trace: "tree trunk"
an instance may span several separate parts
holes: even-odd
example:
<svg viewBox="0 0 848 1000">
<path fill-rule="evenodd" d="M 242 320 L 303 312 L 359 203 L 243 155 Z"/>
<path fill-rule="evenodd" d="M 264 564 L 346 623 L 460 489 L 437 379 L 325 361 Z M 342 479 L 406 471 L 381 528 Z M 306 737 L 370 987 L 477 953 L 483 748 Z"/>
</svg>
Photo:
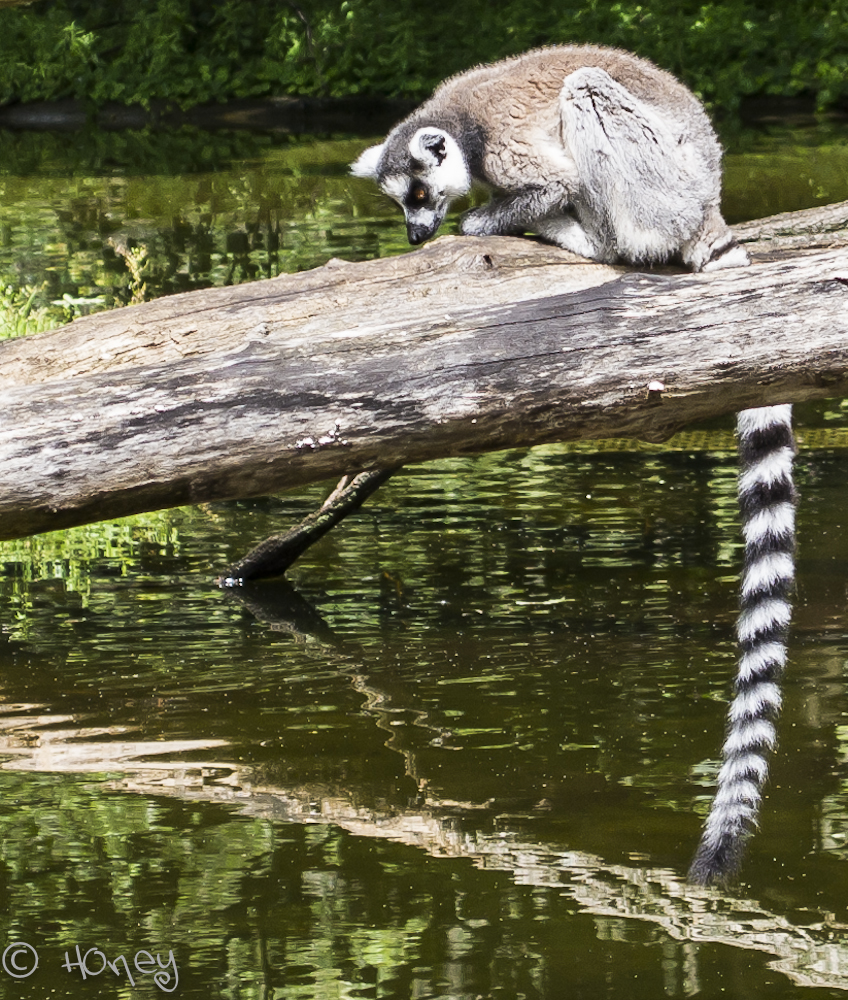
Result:
<svg viewBox="0 0 848 1000">
<path fill-rule="evenodd" d="M 681 274 L 668 267 L 647 272 L 590 263 L 554 248 L 518 238 L 445 237 L 401 257 L 355 264 L 334 261 L 311 272 L 226 288 L 184 294 L 82 319 L 54 332 L 0 344 L 0 539 L 175 505 L 259 495 L 332 477 L 442 457 L 563 440 L 623 435 L 658 441 L 692 421 L 752 406 L 848 394 L 848 203 L 741 226 L 737 232 L 759 256 L 754 266 L 702 275 Z"/>
</svg>

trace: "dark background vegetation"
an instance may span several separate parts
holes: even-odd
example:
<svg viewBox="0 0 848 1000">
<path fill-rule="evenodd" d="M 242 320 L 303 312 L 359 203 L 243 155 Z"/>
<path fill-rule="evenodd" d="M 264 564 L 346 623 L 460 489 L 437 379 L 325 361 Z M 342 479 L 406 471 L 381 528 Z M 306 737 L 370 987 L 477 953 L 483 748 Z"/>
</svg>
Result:
<svg viewBox="0 0 848 1000">
<path fill-rule="evenodd" d="M 654 0 L 650 3 L 552 0 L 472 0 L 434 5 L 411 0 L 66 0 L 41 0 L 29 6 L 0 11 L 0 104 L 75 98 L 96 107 L 108 102 L 145 105 L 163 100 L 178 107 L 241 98 L 288 95 L 336 97 L 367 94 L 422 98 L 444 77 L 475 64 L 551 43 L 588 42 L 620 46 L 650 58 L 680 76 L 714 109 L 733 112 L 744 98 L 759 96 L 804 96 L 819 107 L 848 106 L 848 0 L 766 0 L 699 3 L 695 0 Z"/>
</svg>

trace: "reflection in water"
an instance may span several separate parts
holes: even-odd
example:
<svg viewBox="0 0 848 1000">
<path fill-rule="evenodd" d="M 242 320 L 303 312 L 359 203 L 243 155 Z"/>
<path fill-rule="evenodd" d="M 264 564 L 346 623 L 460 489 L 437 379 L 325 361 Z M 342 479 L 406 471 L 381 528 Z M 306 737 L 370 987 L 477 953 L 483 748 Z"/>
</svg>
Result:
<svg viewBox="0 0 848 1000">
<path fill-rule="evenodd" d="M 0 926 L 5 941 L 27 941 L 39 951 L 39 969 L 29 980 L 0 975 L 0 998 L 130 994 L 111 971 L 83 984 L 61 965 L 66 949 L 99 947 L 107 956 L 175 953 L 182 997 L 517 997 L 800 996 L 811 985 L 845 989 L 848 882 L 848 698 L 846 688 L 844 491 L 848 426 L 842 404 L 801 408 L 807 450 L 801 457 L 799 604 L 781 734 L 767 806 L 738 891 L 726 896 L 682 883 L 714 779 L 729 678 L 739 543 L 729 427 L 683 435 L 663 449 L 548 447 L 407 468 L 293 568 L 290 584 L 270 583 L 225 595 L 212 584 L 217 572 L 260 540 L 297 522 L 324 498 L 319 486 L 278 497 L 165 512 L 0 545 Z M 197 170 L 179 178 L 135 179 L 119 168 L 103 187 L 38 168 L 38 179 L 2 174 L 0 284 L 10 275 L 50 296 L 122 301 L 145 285 L 147 294 L 307 265 L 336 252 L 356 257 L 399 248 L 404 236 L 391 207 L 371 200 L 342 175 L 350 143 L 323 146 L 324 172 L 310 168 L 310 145 L 264 150 L 235 171 Z M 134 280 L 113 242 L 150 254 Z M 148 980 L 131 995 L 162 995 Z"/>
<path fill-rule="evenodd" d="M 683 947 L 674 950 L 682 961 L 673 963 L 673 982 L 690 995 L 702 988 L 698 945 L 720 944 L 777 957 L 770 964 L 799 985 L 848 989 L 848 928 L 826 912 L 807 913 L 803 922 L 795 922 L 755 902 L 687 884 L 676 872 L 642 866 L 612 865 L 581 851 L 563 851 L 510 828 L 509 816 L 495 816 L 485 823 L 474 822 L 475 803 L 433 803 L 403 810 L 356 807 L 348 789 L 314 785 L 275 789 L 255 783 L 253 774 L 210 762 L 168 767 L 152 758 L 150 743 L 100 745 L 100 767 L 121 772 L 125 776 L 104 783 L 101 789 L 151 797 L 170 796 L 187 803 L 227 804 L 243 816 L 265 822 L 269 836 L 290 826 L 319 828 L 322 838 L 333 829 L 375 842 L 390 841 L 422 850 L 436 859 L 467 858 L 482 870 L 508 873 L 516 885 L 562 890 L 558 899 L 572 901 L 578 913 L 591 915 L 601 936 L 614 940 L 621 935 L 622 921 L 643 921 Z M 27 761 L 15 760 L 14 769 L 64 772 L 92 769 L 90 753 L 78 754 L 72 741 L 100 736 L 86 731 L 69 731 L 38 740 L 57 752 L 45 755 L 41 745 Z M 161 746 L 161 755 L 167 757 L 203 748 L 189 744 Z M 325 883 L 310 873 L 300 873 L 325 904 Z M 470 946 L 474 935 L 466 931 L 488 921 L 466 920 L 456 926 Z M 340 970 L 307 968 L 336 976 L 335 987 L 342 986 Z M 401 972 L 379 965 L 389 979 Z M 231 905 L 239 900 L 238 888 L 233 885 Z"/>
<path fill-rule="evenodd" d="M 3 297 L 19 290 L 15 308 L 25 311 L 31 324 L 61 323 L 74 316 L 182 291 L 250 281 L 314 267 L 335 256 L 357 261 L 409 250 L 396 207 L 368 183 L 348 177 L 348 166 L 368 140 L 337 138 L 330 140 L 220 132 L 212 135 L 187 128 L 170 132 L 87 133 L 64 137 L 4 132 L 4 154 L 0 162 L 0 336 L 9 335 L 11 322 L 3 317 Z M 848 199 L 848 128 L 822 124 L 806 129 L 740 132 L 728 137 L 724 213 L 730 223 Z"/>
<path fill-rule="evenodd" d="M 848 145 L 845 122 L 828 125 L 807 129 L 794 129 L 784 126 L 774 126 L 765 132 L 752 132 L 726 140 L 727 150 L 724 165 L 724 213 L 730 224 L 810 207 L 828 205 L 848 199 Z"/>
<path fill-rule="evenodd" d="M 710 790 L 731 663 L 736 529 L 731 456 L 709 451 L 586 454 L 553 448 L 445 462 L 400 473 L 361 513 L 307 554 L 290 584 L 256 585 L 232 596 L 213 587 L 216 569 L 257 538 L 301 518 L 322 490 L 135 519 L 97 539 L 92 528 L 3 545 L 0 656 L 7 855 L 4 931 L 53 956 L 80 939 L 116 953 L 174 948 L 183 996 L 556 996 L 566 989 L 594 996 L 717 993 L 730 975 L 740 997 L 769 988 L 786 996 L 810 984 L 845 987 L 845 832 L 848 828 L 842 717 L 846 710 L 841 505 L 845 458 L 810 454 L 802 515 L 801 605 L 772 795 L 745 873 L 751 883 L 734 896 L 690 889 L 682 881 Z M 77 996 L 60 960 L 40 985 Z"/>
<path fill-rule="evenodd" d="M 315 141 L 255 140 L 235 163 L 229 164 L 231 136 L 216 136 L 214 141 L 225 146 L 211 163 L 209 135 L 190 132 L 183 141 L 188 149 L 192 135 L 199 159 L 194 169 L 164 177 L 160 169 L 141 174 L 139 164 L 129 159 L 120 171 L 104 169 L 103 160 L 79 164 L 73 176 L 58 174 L 54 160 L 20 176 L 14 154 L 0 168 L 0 289 L 23 286 L 32 295 L 28 310 L 47 309 L 58 324 L 65 318 L 178 292 L 256 280 L 317 266 L 334 255 L 357 261 L 407 250 L 406 240 L 387 203 L 347 176 L 347 166 L 362 147 L 362 140 Z M 25 135 L 13 137 L 11 145 L 27 147 L 47 137 Z M 250 145 L 250 138 L 241 136 L 236 146 Z"/>
</svg>

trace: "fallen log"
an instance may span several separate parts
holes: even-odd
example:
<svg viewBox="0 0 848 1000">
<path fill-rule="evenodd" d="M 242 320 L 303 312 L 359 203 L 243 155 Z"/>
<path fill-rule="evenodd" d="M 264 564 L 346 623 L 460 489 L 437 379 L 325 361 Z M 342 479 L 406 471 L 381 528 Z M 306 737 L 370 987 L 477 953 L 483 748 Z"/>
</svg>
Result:
<svg viewBox="0 0 848 1000">
<path fill-rule="evenodd" d="M 616 436 L 661 440 L 692 421 L 751 406 L 848 394 L 848 204 L 752 223 L 738 232 L 759 257 L 753 267 L 704 275 L 595 265 L 552 247 L 517 238 L 445 237 L 402 257 L 354 264 L 335 261 L 311 272 L 228 288 L 189 293 L 82 319 L 51 333 L 0 344 L 0 539 L 182 504 L 254 496 L 362 470 L 383 469 L 434 458 L 556 441 Z"/>
</svg>

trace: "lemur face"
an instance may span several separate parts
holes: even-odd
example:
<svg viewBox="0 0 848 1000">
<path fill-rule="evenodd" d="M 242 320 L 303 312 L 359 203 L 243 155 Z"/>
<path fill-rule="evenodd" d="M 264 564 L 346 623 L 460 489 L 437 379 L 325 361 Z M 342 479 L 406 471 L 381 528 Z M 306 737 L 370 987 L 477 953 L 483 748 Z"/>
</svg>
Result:
<svg viewBox="0 0 848 1000">
<path fill-rule="evenodd" d="M 377 181 L 382 191 L 398 203 L 404 211 L 409 243 L 416 246 L 434 235 L 443 221 L 453 199 L 466 193 L 470 189 L 471 181 L 463 153 L 454 139 L 445 131 L 434 127 L 418 129 L 399 158 L 390 146 L 391 136 L 384 144 L 367 149 L 352 166 L 350 171 L 356 176 L 368 177 Z"/>
<path fill-rule="evenodd" d="M 440 225 L 449 206 L 447 199 L 442 199 L 443 204 L 434 201 L 431 190 L 425 181 L 414 177 L 409 186 L 403 204 L 407 227 L 408 242 L 413 245 L 419 244 L 434 234 Z"/>
<path fill-rule="evenodd" d="M 383 191 L 399 204 L 404 211 L 408 240 L 411 245 L 418 245 L 434 235 L 443 221 L 449 207 L 450 199 L 442 193 L 434 190 L 424 177 L 395 175 L 385 178 L 380 185 Z"/>
</svg>

